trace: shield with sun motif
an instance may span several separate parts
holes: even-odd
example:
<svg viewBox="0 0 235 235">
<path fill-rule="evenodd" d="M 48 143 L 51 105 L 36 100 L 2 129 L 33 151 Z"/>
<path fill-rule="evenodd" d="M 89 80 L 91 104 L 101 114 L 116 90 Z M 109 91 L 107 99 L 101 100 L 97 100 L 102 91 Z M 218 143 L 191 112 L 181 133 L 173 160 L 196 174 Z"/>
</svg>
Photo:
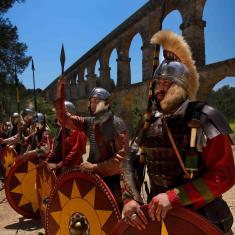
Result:
<svg viewBox="0 0 235 235">
<path fill-rule="evenodd" d="M 35 218 L 40 217 L 38 201 L 36 187 L 36 168 L 39 163 L 39 159 L 36 157 L 31 157 L 27 160 L 22 158 L 18 158 L 13 166 L 12 166 L 6 179 L 5 190 L 7 199 L 12 208 L 17 212 L 27 218 Z"/>
<path fill-rule="evenodd" d="M 8 175 L 10 168 L 11 168 L 15 161 L 18 157 L 18 155 L 14 149 L 15 148 L 8 147 L 4 147 L 1 152 L 0 157 L 1 165 L 0 170 L 2 171 L 1 174 L 2 175 L 6 177 Z"/>
<path fill-rule="evenodd" d="M 223 235 L 222 231 L 220 230 L 203 217 L 189 209 L 182 207 L 170 210 L 165 219 L 160 222 L 156 221 L 158 220 L 153 221 L 149 218 L 148 213 L 148 206 L 144 204 L 141 208 L 149 222 L 145 230 L 139 230 L 134 228 L 126 223 L 125 223 L 123 219 L 119 221 L 113 230 L 110 234 L 115 235 L 174 235 L 215 235 Z"/>
<path fill-rule="evenodd" d="M 46 215 L 46 234 L 50 235 L 63 234 L 104 235 L 109 234 L 120 218 L 120 213 L 118 207 L 114 198 L 108 187 L 98 175 L 81 173 L 75 167 L 62 174 L 57 180 L 57 182 L 50 196 L 49 202 Z"/>
<path fill-rule="evenodd" d="M 44 226 L 45 228 L 45 219 L 46 209 L 50 194 L 55 183 L 57 179 L 57 178 L 54 171 L 50 170 L 48 166 L 48 163 L 44 161 L 40 162 L 37 168 L 36 185 L 37 194 L 38 198 L 39 207 L 41 218 L 42 223 Z"/>
</svg>

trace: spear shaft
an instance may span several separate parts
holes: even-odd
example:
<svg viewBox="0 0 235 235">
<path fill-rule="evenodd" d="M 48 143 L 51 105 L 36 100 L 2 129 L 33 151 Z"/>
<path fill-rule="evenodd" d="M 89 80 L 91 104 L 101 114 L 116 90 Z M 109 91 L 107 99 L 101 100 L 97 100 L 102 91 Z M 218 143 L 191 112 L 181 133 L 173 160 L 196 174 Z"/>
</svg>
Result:
<svg viewBox="0 0 235 235">
<path fill-rule="evenodd" d="M 35 69 L 33 59 L 32 60 L 32 64 L 33 78 L 34 93 L 34 104 L 35 110 L 37 113 L 38 108 L 37 110 L 37 100 L 36 96 L 35 81 L 35 77 L 34 73 Z"/>
<path fill-rule="evenodd" d="M 14 71 L 15 75 L 14 73 L 15 77 L 15 81 L 16 91 L 16 95 L 17 109 L 18 113 L 20 113 L 20 103 L 19 88 L 19 83 L 17 75 L 16 67 L 16 63 L 15 65 L 15 73 Z"/>
<path fill-rule="evenodd" d="M 63 166 L 65 163 L 65 131 L 65 107 L 64 103 L 65 99 L 65 89 L 64 84 L 62 84 L 61 89 L 61 111 L 62 117 L 61 116 L 62 137 L 62 152 Z M 64 47 L 62 43 L 61 53 L 60 55 L 61 71 L 62 76 L 64 75 L 64 71 L 65 57 Z"/>
</svg>

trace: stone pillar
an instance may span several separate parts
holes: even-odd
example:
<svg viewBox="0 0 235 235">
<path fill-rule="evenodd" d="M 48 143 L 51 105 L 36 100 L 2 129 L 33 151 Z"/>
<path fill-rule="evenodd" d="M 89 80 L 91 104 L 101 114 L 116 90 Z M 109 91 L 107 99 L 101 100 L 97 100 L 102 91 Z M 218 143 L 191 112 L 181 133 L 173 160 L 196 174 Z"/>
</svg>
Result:
<svg viewBox="0 0 235 235">
<path fill-rule="evenodd" d="M 182 30 L 182 34 L 187 42 L 190 46 L 192 52 L 193 58 L 195 61 L 197 66 L 201 67 L 205 65 L 205 48 L 204 29 L 205 25 L 206 27 L 206 22 L 202 20 L 198 19 L 199 20 L 194 20 L 189 22 L 185 22 L 181 24 L 180 29 Z"/>
<path fill-rule="evenodd" d="M 107 65 L 104 65 L 99 68 L 100 74 L 100 76 L 97 81 L 97 86 L 104 88 L 109 91 L 111 91 L 114 87 L 114 83 L 111 79 L 110 76 L 110 72 L 111 68 Z"/>
<path fill-rule="evenodd" d="M 78 92 L 76 80 L 77 80 L 77 73 L 75 73 L 72 78 L 70 84 L 71 99 L 72 100 L 77 100 L 78 98 Z"/>
<path fill-rule="evenodd" d="M 102 79 L 106 80 L 110 79 L 110 72 L 111 68 L 107 65 L 102 65 L 104 66 L 101 65 L 100 69 L 99 67 L 100 75 L 100 79 Z"/>
<path fill-rule="evenodd" d="M 143 58 L 142 59 L 142 67 L 143 81 L 150 80 L 152 79 L 153 67 L 153 60 L 154 50 L 154 46 L 150 44 L 144 44 L 141 49 L 142 49 Z M 159 57 L 158 59 L 158 65 L 159 63 Z M 159 56 L 159 55 L 160 54 L 156 55 Z"/>
<path fill-rule="evenodd" d="M 127 86 L 131 84 L 131 80 L 130 65 L 131 58 L 127 57 L 129 56 L 119 55 L 117 61 L 117 87 L 123 87 Z"/>
<path fill-rule="evenodd" d="M 77 82 L 78 96 L 80 98 L 84 98 L 86 95 L 86 86 L 84 78 L 84 68 L 80 68 L 78 71 L 78 78 Z"/>
<path fill-rule="evenodd" d="M 91 90 L 95 87 L 96 87 L 96 78 L 97 78 L 95 73 L 94 72 L 90 73 L 92 72 L 89 73 L 89 71 L 87 75 L 86 74 L 87 80 L 87 90 L 88 94 L 89 94 Z"/>
<path fill-rule="evenodd" d="M 192 51 L 193 59 L 195 60 L 197 68 L 198 67 L 203 67 L 205 64 L 205 46 L 204 29 L 206 25 L 206 23 L 202 18 L 205 1 L 197 0 L 193 0 L 189 1 L 187 9 L 184 9 L 182 13 L 183 15 L 183 22 L 180 27 L 181 31 L 182 29 L 182 34 L 189 45 Z"/>
</svg>

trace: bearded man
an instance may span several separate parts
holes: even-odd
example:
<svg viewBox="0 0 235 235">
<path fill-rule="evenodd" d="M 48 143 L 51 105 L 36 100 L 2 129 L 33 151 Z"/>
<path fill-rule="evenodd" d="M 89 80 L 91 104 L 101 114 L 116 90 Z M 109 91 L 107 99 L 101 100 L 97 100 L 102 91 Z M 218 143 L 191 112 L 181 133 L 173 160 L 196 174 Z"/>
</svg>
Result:
<svg viewBox="0 0 235 235">
<path fill-rule="evenodd" d="M 99 174 L 112 192 L 120 209 L 122 208 L 122 203 L 120 183 L 120 165 L 126 153 L 127 153 L 129 141 L 127 129 L 122 119 L 114 115 L 110 109 L 110 93 L 105 89 L 96 87 L 90 92 L 88 106 L 91 116 L 89 117 L 83 117 L 76 115 L 72 115 L 67 109 L 65 112 L 65 128 L 84 131 L 88 138 L 90 143 L 90 150 L 88 159 L 79 165 L 79 169 L 83 172 L 90 172 Z M 63 76 L 58 83 L 57 90 L 57 96 L 58 98 L 55 102 L 55 106 L 57 117 L 60 122 L 62 118 L 60 105 L 61 101 L 60 96 L 61 86 L 65 83 L 65 79 Z"/>
<path fill-rule="evenodd" d="M 230 230 L 233 221 L 231 213 L 226 203 L 220 196 L 234 185 L 235 177 L 233 155 L 231 146 L 232 142 L 229 135 L 231 130 L 221 113 L 217 110 L 203 102 L 195 101 L 199 83 L 198 75 L 189 47 L 182 37 L 177 35 L 170 31 L 161 31 L 153 36 L 151 43 L 162 45 L 165 59 L 155 71 L 150 91 L 150 100 L 152 104 L 152 111 L 146 115 L 146 123 L 140 145 L 147 169 L 150 182 L 150 191 L 148 195 L 148 212 L 151 219 L 160 221 L 165 218 L 168 211 L 172 208 L 183 206 L 188 206 L 204 216 L 226 233 Z M 132 226 L 140 230 L 145 229 L 148 223 L 147 219 L 140 207 L 143 201 L 138 190 L 131 155 L 125 158 L 123 162 L 123 198 L 124 204 L 123 213 L 125 221 Z"/>
</svg>

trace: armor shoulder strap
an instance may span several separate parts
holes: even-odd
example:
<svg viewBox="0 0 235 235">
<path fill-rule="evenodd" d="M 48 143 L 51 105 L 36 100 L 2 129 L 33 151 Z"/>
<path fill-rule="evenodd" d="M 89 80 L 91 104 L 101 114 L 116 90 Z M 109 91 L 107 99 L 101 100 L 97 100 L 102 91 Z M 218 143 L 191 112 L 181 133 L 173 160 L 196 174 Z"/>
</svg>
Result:
<svg viewBox="0 0 235 235">
<path fill-rule="evenodd" d="M 227 135 L 231 133 L 232 131 L 226 119 L 222 113 L 217 110 L 217 109 L 202 102 L 197 101 L 195 102 L 191 102 L 189 103 L 185 113 L 185 117 L 189 126 L 189 127 L 202 128 L 206 136 L 211 139 L 215 137 L 220 134 Z"/>
</svg>

